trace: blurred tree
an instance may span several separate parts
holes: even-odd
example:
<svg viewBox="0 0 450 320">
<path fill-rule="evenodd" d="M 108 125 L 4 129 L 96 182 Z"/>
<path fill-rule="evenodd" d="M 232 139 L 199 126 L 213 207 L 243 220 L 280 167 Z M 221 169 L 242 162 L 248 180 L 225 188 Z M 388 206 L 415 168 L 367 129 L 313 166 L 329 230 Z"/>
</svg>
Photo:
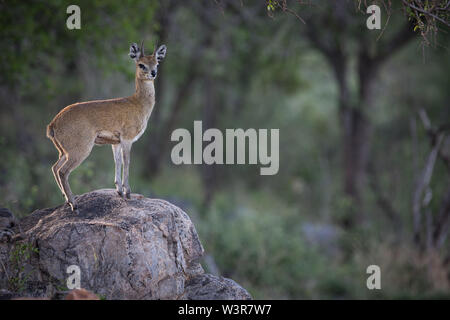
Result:
<svg viewBox="0 0 450 320">
<path fill-rule="evenodd" d="M 413 25 L 408 22 L 402 23 L 398 21 L 390 22 L 389 29 L 380 39 L 372 32 L 366 28 L 365 21 L 366 16 L 362 15 L 357 9 L 354 2 L 345 0 L 331 1 L 319 1 L 312 6 L 307 5 L 301 8 L 301 16 L 294 14 L 299 19 L 306 24 L 300 24 L 300 35 L 305 36 L 316 49 L 325 57 L 333 71 L 339 91 L 338 107 L 339 111 L 339 120 L 342 130 L 342 144 L 344 184 L 344 191 L 351 202 L 348 212 L 340 223 L 347 229 L 352 229 L 364 210 L 362 195 L 364 188 L 364 181 L 370 155 L 372 124 L 368 114 L 373 107 L 373 86 L 380 69 L 387 60 L 414 38 Z M 287 1 L 269 1 L 275 7 L 267 9 L 272 12 L 277 6 L 287 13 L 296 12 L 287 6 Z M 356 87 L 352 85 L 352 79 L 356 79 Z"/>
</svg>

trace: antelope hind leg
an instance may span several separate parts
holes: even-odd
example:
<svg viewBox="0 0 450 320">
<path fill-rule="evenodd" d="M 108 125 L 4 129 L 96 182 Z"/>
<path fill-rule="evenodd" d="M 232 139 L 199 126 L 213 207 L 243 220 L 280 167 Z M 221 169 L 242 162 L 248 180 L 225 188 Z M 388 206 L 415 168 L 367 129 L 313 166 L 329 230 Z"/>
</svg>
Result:
<svg viewBox="0 0 450 320">
<path fill-rule="evenodd" d="M 55 178 L 57 184 L 64 197 L 65 197 L 65 195 L 62 187 L 61 182 L 57 173 L 59 169 L 64 163 L 67 159 L 66 155 L 65 157 L 64 151 L 58 142 L 54 137 L 52 140 L 53 144 L 54 142 L 55 147 L 58 151 L 59 155 L 58 160 L 52 167 L 52 171 Z"/>
<path fill-rule="evenodd" d="M 76 207 L 72 191 L 68 182 L 68 179 L 71 172 L 76 166 L 75 167 L 76 162 L 72 159 L 70 158 L 59 168 L 58 173 L 62 186 L 64 195 L 65 195 L 67 203 L 69 204 L 72 210 L 73 211 L 77 211 L 77 207 Z"/>
<path fill-rule="evenodd" d="M 58 172 L 59 169 L 64 163 L 67 159 L 66 160 L 65 154 L 58 159 L 58 160 L 52 167 L 52 171 L 58 187 L 64 196 L 65 196 L 60 179 Z"/>
<path fill-rule="evenodd" d="M 83 149 L 79 148 L 75 151 L 70 152 L 66 152 L 65 155 L 67 159 L 65 163 L 60 167 L 57 173 L 60 179 L 62 187 L 68 203 L 71 207 L 72 211 L 77 211 L 77 207 L 68 180 L 70 173 L 84 161 L 90 153 L 94 144 L 92 140 L 90 144 L 85 145 Z"/>
</svg>

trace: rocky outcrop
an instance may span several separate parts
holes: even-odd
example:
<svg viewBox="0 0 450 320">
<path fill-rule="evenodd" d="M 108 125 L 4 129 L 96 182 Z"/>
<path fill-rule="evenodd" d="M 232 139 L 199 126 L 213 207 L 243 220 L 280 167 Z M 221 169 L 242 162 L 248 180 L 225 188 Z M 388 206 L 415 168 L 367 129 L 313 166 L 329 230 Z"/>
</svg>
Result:
<svg viewBox="0 0 450 320">
<path fill-rule="evenodd" d="M 187 282 L 185 293 L 183 294 L 182 299 L 197 300 L 247 300 L 252 298 L 246 290 L 245 290 L 233 280 L 209 274 L 200 274 L 190 278 Z"/>
<path fill-rule="evenodd" d="M 0 242 L 6 242 L 10 240 L 14 234 L 13 229 L 16 225 L 17 222 L 15 217 L 14 216 L 11 211 L 6 208 L 0 208 Z"/>
<path fill-rule="evenodd" d="M 0 282 L 0 288 L 5 289 L 12 279 L 16 279 L 16 285 L 21 285 L 22 295 L 54 297 L 62 290 L 69 276 L 67 268 L 72 265 L 79 267 L 81 286 L 107 299 L 250 299 L 248 292 L 232 280 L 205 274 L 199 262 L 204 252 L 193 224 L 188 215 L 179 208 L 166 201 L 146 198 L 134 193 L 130 199 L 124 200 L 116 194 L 115 190 L 103 189 L 80 195 L 77 199 L 79 214 L 74 214 L 66 204 L 55 208 L 37 210 L 19 222 L 22 231 L 20 241 L 16 236 L 11 241 L 0 244 L 0 258 L 4 267 Z"/>
</svg>

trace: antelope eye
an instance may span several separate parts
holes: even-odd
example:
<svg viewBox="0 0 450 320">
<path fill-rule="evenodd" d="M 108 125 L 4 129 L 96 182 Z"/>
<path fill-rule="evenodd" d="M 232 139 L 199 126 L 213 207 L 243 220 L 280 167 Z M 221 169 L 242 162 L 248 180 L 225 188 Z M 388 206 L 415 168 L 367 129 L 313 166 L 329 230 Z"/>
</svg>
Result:
<svg viewBox="0 0 450 320">
<path fill-rule="evenodd" d="M 141 64 L 138 65 L 141 69 L 146 70 L 146 69 L 145 65 Z"/>
</svg>

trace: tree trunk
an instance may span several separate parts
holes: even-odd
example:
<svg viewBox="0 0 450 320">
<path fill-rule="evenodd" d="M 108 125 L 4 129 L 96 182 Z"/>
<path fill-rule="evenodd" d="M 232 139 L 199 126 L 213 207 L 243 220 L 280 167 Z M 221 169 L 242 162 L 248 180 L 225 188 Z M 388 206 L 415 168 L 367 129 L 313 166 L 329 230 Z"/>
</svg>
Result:
<svg viewBox="0 0 450 320">
<path fill-rule="evenodd" d="M 343 149 L 344 153 L 343 157 L 344 163 L 343 167 L 344 171 L 344 191 L 346 195 L 351 201 L 350 211 L 348 217 L 347 215 L 343 222 L 344 227 L 349 228 L 353 227 L 362 210 L 362 191 L 364 187 L 363 181 L 367 167 L 370 124 L 359 109 L 351 108 L 346 108 L 341 111 L 341 127 L 343 131 Z"/>
<path fill-rule="evenodd" d="M 359 90 L 356 105 L 351 101 L 347 77 L 348 69 L 348 65 L 347 61 L 343 55 L 330 58 L 338 85 L 339 91 L 339 104 L 340 124 L 342 132 L 344 187 L 344 193 L 350 201 L 350 205 L 347 213 L 340 222 L 344 228 L 349 229 L 353 228 L 357 222 L 358 223 L 364 211 L 362 195 L 365 185 L 365 180 L 369 159 L 370 144 L 372 133 L 372 125 L 366 115 L 366 111 L 372 103 L 371 87 L 376 75 L 376 69 L 373 64 L 363 50 L 358 57 L 358 78 Z"/>
</svg>

